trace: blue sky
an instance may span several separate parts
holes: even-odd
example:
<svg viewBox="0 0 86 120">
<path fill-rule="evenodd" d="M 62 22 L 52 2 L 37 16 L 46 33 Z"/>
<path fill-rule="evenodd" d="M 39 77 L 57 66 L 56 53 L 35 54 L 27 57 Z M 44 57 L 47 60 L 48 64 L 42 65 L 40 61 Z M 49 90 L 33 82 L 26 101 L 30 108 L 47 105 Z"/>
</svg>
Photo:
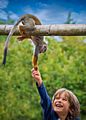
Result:
<svg viewBox="0 0 86 120">
<path fill-rule="evenodd" d="M 71 12 L 72 12 L 72 17 L 74 20 L 75 21 L 79 24 L 86 24 L 86 0 L 0 0 L 0 19 L 2 19 L 6 20 L 7 18 L 7 14 L 9 14 L 12 19 L 16 20 L 22 15 L 27 13 L 35 15 L 41 20 L 43 24 L 61 24 L 65 22 L 67 18 L 68 13 Z"/>
</svg>

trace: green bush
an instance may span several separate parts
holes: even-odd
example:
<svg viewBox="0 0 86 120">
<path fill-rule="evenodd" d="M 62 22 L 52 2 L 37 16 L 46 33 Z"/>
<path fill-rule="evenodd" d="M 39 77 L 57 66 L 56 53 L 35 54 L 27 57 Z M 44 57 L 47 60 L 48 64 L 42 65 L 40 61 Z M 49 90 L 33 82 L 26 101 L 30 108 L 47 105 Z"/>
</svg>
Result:
<svg viewBox="0 0 86 120">
<path fill-rule="evenodd" d="M 42 118 L 42 112 L 40 104 L 40 98 L 37 91 L 35 83 L 31 75 L 32 63 L 33 47 L 30 42 L 26 40 L 22 42 L 17 42 L 16 37 L 12 37 L 9 46 L 7 58 L 7 62 L 5 66 L 0 65 L 0 120 L 41 120 Z M 84 120 L 86 119 L 86 117 L 84 117 L 86 113 L 86 62 L 86 54 L 85 56 L 86 50 L 86 44 L 83 40 L 86 38 L 82 37 L 60 37 L 64 40 L 61 42 L 56 41 L 52 38 L 46 38 L 48 42 L 48 49 L 46 53 L 39 55 L 39 60 L 38 62 L 40 71 L 45 85 L 51 98 L 56 90 L 57 89 L 63 87 L 65 87 L 73 91 L 77 96 L 80 102 L 81 106 L 81 115 L 83 119 Z M 3 56 L 4 42 L 6 38 L 7 37 L 1 36 L 0 37 L 0 63 L 2 63 Z"/>
</svg>

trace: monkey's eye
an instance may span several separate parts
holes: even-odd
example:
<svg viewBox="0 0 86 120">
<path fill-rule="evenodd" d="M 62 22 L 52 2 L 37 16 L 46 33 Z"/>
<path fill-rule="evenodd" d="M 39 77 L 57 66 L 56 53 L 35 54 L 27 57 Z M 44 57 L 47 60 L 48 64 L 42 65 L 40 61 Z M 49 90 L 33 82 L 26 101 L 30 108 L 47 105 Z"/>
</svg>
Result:
<svg viewBox="0 0 86 120">
<path fill-rule="evenodd" d="M 24 21 L 22 21 L 22 24 L 25 25 Z"/>
<path fill-rule="evenodd" d="M 44 46 L 43 48 L 43 52 L 46 52 L 47 48 L 47 46 Z"/>
<path fill-rule="evenodd" d="M 40 53 L 42 53 L 46 52 L 47 48 L 46 44 L 45 46 L 44 44 L 40 49 Z"/>
</svg>

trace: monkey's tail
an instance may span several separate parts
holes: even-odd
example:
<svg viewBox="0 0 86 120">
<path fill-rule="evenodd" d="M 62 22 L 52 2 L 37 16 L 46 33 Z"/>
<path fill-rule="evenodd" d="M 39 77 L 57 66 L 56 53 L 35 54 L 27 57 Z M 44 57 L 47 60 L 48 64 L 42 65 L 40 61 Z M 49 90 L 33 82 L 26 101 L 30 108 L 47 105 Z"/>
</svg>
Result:
<svg viewBox="0 0 86 120">
<path fill-rule="evenodd" d="M 7 54 L 8 46 L 10 39 L 10 38 L 15 31 L 16 26 L 14 26 L 11 30 L 6 40 L 4 50 L 4 55 L 2 64 L 4 64 L 5 66 L 6 62 L 6 58 Z"/>
<path fill-rule="evenodd" d="M 37 70 L 38 70 L 38 63 L 37 65 L 38 57 L 34 55 L 33 54 L 32 60 L 32 64 L 34 69 Z"/>
<path fill-rule="evenodd" d="M 12 36 L 16 29 L 17 25 L 21 22 L 23 18 L 20 18 L 14 25 L 9 34 L 6 40 L 4 50 L 4 55 L 2 64 L 4 64 L 5 66 L 6 62 L 6 58 L 7 54 L 8 46 L 10 39 L 11 35 Z"/>
<path fill-rule="evenodd" d="M 38 70 L 38 59 L 39 51 L 39 47 L 37 45 L 35 48 L 34 56 L 33 54 L 32 60 L 32 64 L 34 69 L 37 70 Z"/>
<path fill-rule="evenodd" d="M 4 51 L 4 56 L 2 64 L 4 64 L 5 66 L 6 60 L 7 52 L 7 48 L 5 48 Z"/>
</svg>

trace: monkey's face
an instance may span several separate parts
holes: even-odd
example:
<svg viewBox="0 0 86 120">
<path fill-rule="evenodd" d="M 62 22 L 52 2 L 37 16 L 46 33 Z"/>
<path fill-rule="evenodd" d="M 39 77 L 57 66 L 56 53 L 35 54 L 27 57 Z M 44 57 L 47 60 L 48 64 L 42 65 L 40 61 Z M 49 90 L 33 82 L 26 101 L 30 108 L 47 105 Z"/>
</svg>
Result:
<svg viewBox="0 0 86 120">
<path fill-rule="evenodd" d="M 47 45 L 45 44 L 41 45 L 43 46 L 39 46 L 39 53 L 43 53 L 46 52 L 47 48 Z"/>
</svg>

